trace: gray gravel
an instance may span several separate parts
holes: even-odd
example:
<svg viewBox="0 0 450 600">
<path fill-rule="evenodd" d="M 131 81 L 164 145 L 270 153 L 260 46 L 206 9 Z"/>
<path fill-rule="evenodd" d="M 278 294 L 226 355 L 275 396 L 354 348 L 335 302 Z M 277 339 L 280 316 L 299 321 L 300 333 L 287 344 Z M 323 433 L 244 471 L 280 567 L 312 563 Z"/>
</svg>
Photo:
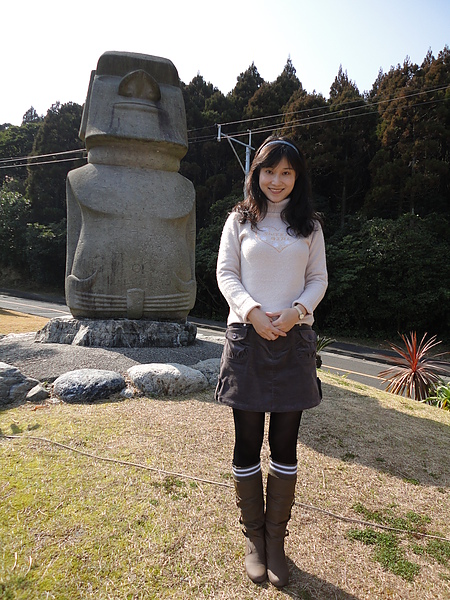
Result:
<svg viewBox="0 0 450 600">
<path fill-rule="evenodd" d="M 83 347 L 59 344 L 38 343 L 34 342 L 35 333 L 28 334 L 11 334 L 0 338 L 0 361 L 15 366 L 26 376 L 35 378 L 42 382 L 51 382 L 64 373 L 78 369 L 98 369 L 114 371 L 124 376 L 128 368 L 138 364 L 161 363 L 179 363 L 189 366 L 209 358 L 220 358 L 223 346 L 223 335 L 205 335 L 198 333 L 195 343 L 191 346 L 178 348 L 99 348 Z"/>
</svg>

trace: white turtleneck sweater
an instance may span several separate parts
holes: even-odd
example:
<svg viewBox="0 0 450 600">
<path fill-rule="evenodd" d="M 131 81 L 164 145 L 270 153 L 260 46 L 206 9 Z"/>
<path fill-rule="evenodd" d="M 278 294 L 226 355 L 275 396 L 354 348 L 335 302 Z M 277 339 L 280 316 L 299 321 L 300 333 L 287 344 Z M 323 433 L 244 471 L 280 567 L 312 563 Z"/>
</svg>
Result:
<svg viewBox="0 0 450 600">
<path fill-rule="evenodd" d="M 219 288 L 230 307 L 227 323 L 248 322 L 248 314 L 253 308 L 259 307 L 264 311 L 276 312 L 300 304 L 306 308 L 307 314 L 302 322 L 310 325 L 314 323 L 313 311 L 324 296 L 327 286 L 327 276 L 324 239 L 320 224 L 316 222 L 315 229 L 309 237 L 293 237 L 286 232 L 287 226 L 281 219 L 280 214 L 290 199 L 277 203 L 268 202 L 267 216 L 259 223 L 257 230 L 252 230 L 250 223 L 239 224 L 239 213 L 234 212 L 230 214 L 224 226 L 220 243 L 217 266 L 217 277 Z"/>
</svg>

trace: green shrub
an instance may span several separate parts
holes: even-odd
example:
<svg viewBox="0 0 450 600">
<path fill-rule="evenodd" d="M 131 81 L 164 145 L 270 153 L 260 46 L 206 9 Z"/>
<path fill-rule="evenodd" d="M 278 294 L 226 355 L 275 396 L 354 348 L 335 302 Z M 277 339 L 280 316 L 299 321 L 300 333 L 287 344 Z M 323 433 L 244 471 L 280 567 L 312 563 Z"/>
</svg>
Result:
<svg viewBox="0 0 450 600">
<path fill-rule="evenodd" d="M 30 213 L 30 204 L 29 200 L 17 192 L 9 191 L 4 185 L 0 190 L 0 264 L 5 267 L 22 268 L 26 260 L 26 239 L 27 223 Z"/>
<path fill-rule="evenodd" d="M 64 286 L 65 262 L 66 233 L 66 219 L 58 223 L 53 223 L 49 225 L 44 225 L 37 223 L 32 223 L 28 225 L 26 236 L 26 241 L 27 263 L 31 279 L 37 283 L 47 285 L 55 285 L 60 287 Z"/>
<path fill-rule="evenodd" d="M 442 383 L 435 388 L 434 393 L 421 401 L 423 402 L 432 405 L 445 410 L 450 410 L 450 383 L 444 384 Z"/>
<path fill-rule="evenodd" d="M 347 225 L 329 238 L 325 229 L 327 244 L 327 260 L 329 275 L 329 286 L 324 299 L 316 311 L 317 320 L 325 330 L 338 334 L 375 337 L 384 337 L 399 331 L 435 331 L 440 338 L 450 339 L 450 263 L 448 259 L 450 252 L 449 222 L 444 216 L 433 214 L 424 218 L 408 214 L 395 220 L 389 219 L 355 217 L 349 220 Z"/>
</svg>

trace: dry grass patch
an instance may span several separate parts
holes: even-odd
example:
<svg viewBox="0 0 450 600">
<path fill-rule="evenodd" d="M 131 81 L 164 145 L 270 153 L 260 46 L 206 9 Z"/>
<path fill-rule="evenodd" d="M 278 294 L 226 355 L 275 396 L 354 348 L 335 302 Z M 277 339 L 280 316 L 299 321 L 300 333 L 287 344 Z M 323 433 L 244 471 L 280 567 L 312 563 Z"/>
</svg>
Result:
<svg viewBox="0 0 450 600">
<path fill-rule="evenodd" d="M 269 584 L 253 585 L 245 576 L 243 566 L 244 539 L 238 523 L 231 478 L 233 427 L 231 411 L 212 402 L 212 392 L 168 401 L 143 398 L 90 405 L 52 404 L 38 411 L 26 404 L 0 412 L 0 429 L 9 436 L 14 430 L 21 439 L 0 439 L 0 492 L 3 507 L 0 516 L 0 598 L 115 599 L 189 598 L 252 599 L 294 598 L 308 600 L 441 599 L 449 596 L 450 571 L 444 543 L 433 548 L 431 540 L 409 534 L 392 534 L 400 558 L 416 566 L 410 579 L 392 569 L 392 556 L 383 563 L 377 557 L 383 548 L 352 531 L 368 532 L 367 527 L 338 519 L 312 507 L 354 519 L 378 518 L 380 523 L 403 525 L 443 537 L 450 538 L 448 441 L 450 413 L 387 394 L 323 373 L 324 400 L 320 408 L 305 413 L 299 440 L 299 475 L 297 497 L 286 545 L 291 567 L 291 584 L 281 592 Z M 165 474 L 98 460 L 36 440 L 31 435 L 50 439 L 86 452 L 165 470 Z M 218 485 L 187 479 L 184 475 L 215 481 Z M 263 466 L 267 471 L 268 443 L 263 448 Z"/>
<path fill-rule="evenodd" d="M 22 313 L 6 309 L 0 308 L 0 334 L 6 335 L 12 333 L 20 334 L 21 333 L 28 333 L 37 331 L 46 325 L 49 319 Z"/>
</svg>

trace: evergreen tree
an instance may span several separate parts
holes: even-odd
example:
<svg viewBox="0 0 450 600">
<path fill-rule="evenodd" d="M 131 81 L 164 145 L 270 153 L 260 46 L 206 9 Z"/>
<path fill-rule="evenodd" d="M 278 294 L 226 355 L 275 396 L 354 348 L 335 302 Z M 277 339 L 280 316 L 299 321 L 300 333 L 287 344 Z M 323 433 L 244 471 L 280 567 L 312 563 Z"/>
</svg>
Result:
<svg viewBox="0 0 450 600">
<path fill-rule="evenodd" d="M 85 161 L 79 159 L 60 163 L 33 166 L 31 162 L 28 167 L 27 190 L 27 196 L 31 201 L 33 221 L 42 224 L 57 223 L 65 218 L 66 212 L 65 192 L 66 178 L 68 171 L 82 165 Z M 32 155 L 39 155 L 55 153 L 82 148 L 83 144 L 78 137 L 82 111 L 82 107 L 74 103 L 61 104 L 57 102 L 49 109 L 45 118 L 40 126 L 33 145 Z"/>
<path fill-rule="evenodd" d="M 23 124 L 28 123 L 39 122 L 43 121 L 43 117 L 38 115 L 37 111 L 35 110 L 33 106 L 31 106 L 26 112 L 23 116 L 22 123 Z"/>
<path fill-rule="evenodd" d="M 450 263 L 448 259 L 450 249 L 449 222 L 440 215 L 430 215 L 423 219 L 417 216 L 406 214 L 397 219 L 380 219 L 350 218 L 346 226 L 327 240 L 327 261 L 330 279 L 327 294 L 317 311 L 316 318 L 323 328 L 346 335 L 361 334 L 377 337 L 415 330 L 422 333 L 431 332 L 450 340 L 450 308 L 449 299 Z"/>
<path fill-rule="evenodd" d="M 242 72 L 237 78 L 237 82 L 230 95 L 232 101 L 238 114 L 242 117 L 249 101 L 255 93 L 261 86 L 264 82 L 264 80 L 260 75 L 253 61 L 246 71 Z"/>
<path fill-rule="evenodd" d="M 277 91 L 280 97 L 280 104 L 281 102 L 283 107 L 289 100 L 295 91 L 303 89 L 300 81 L 297 76 L 296 71 L 289 56 L 281 74 L 277 78 L 274 83 Z"/>
<path fill-rule="evenodd" d="M 15 166 L 24 163 L 23 159 L 31 154 L 35 138 L 40 128 L 40 121 L 28 121 L 19 126 L 9 125 L 0 131 L 0 159 L 20 158 L 21 160 L 4 162 L 1 166 L 8 167 L 0 169 L 0 185 L 7 186 L 9 190 L 17 192 L 23 195 L 25 192 L 25 183 L 27 176 L 27 170 L 24 166 Z"/>
<path fill-rule="evenodd" d="M 186 112 L 187 126 L 188 130 L 192 129 L 201 128 L 207 125 L 214 124 L 205 119 L 205 106 L 208 99 L 219 91 L 211 83 L 207 83 L 199 72 L 188 85 L 182 84 L 182 88 Z"/>
<path fill-rule="evenodd" d="M 3 267 L 11 267 L 15 269 L 24 269 L 26 265 L 26 236 L 27 224 L 30 214 L 30 208 L 29 201 L 17 192 L 12 192 L 5 186 L 0 187 L 0 265 Z"/>
<path fill-rule="evenodd" d="M 377 133 L 380 141 L 380 149 L 371 163 L 372 186 L 365 203 L 365 214 L 393 217 L 409 212 L 426 215 L 436 211 L 449 215 L 450 171 L 449 140 L 450 136 L 450 52 L 447 45 L 435 60 L 430 50 L 421 66 L 413 65 L 408 59 L 384 76 L 373 98 L 378 104 L 380 119 Z"/>
<path fill-rule="evenodd" d="M 310 94 L 300 89 L 293 93 L 290 100 L 284 107 L 284 124 L 281 131 L 282 134 L 292 137 L 307 157 L 309 170 L 316 202 L 321 211 L 331 211 L 330 200 L 332 193 L 331 179 L 332 171 L 328 160 L 333 148 L 324 123 L 324 119 L 328 111 L 326 99 L 321 95 L 314 92 Z"/>
<path fill-rule="evenodd" d="M 205 119 L 206 119 L 208 123 L 212 123 L 216 124 L 233 121 L 239 118 L 239 116 L 236 112 L 235 108 L 229 96 L 225 96 L 221 91 L 217 90 L 206 100 L 204 110 Z"/>
<path fill-rule="evenodd" d="M 231 116 L 233 108 L 233 103 L 211 84 L 206 82 L 201 75 L 197 75 L 188 85 L 181 84 L 185 102 L 190 142 L 188 152 L 181 164 L 180 173 L 195 183 L 196 193 L 197 231 L 209 224 L 209 207 L 219 197 L 225 196 L 229 191 L 231 186 L 227 171 L 228 156 L 226 147 L 222 144 L 218 144 L 216 140 L 217 131 L 216 124 L 222 120 L 224 116 L 221 111 Z"/>
<path fill-rule="evenodd" d="M 374 152 L 373 145 L 374 118 L 355 84 L 350 79 L 341 66 L 330 90 L 330 97 L 328 101 L 322 96 L 315 93 L 309 94 L 300 89 L 293 94 L 290 101 L 285 107 L 285 125 L 282 131 L 295 139 L 307 156 L 316 202 L 318 209 L 326 215 L 327 225 L 332 230 L 343 226 L 347 215 L 356 213 L 361 206 L 369 185 L 368 166 Z"/>
<path fill-rule="evenodd" d="M 375 124 L 375 120 L 355 83 L 351 81 L 340 65 L 338 73 L 330 89 L 328 134 L 333 148 L 332 155 L 328 158 L 333 166 L 335 175 L 332 184 L 340 215 L 339 225 L 343 228 L 347 214 L 353 214 L 361 207 L 369 186 L 368 166 L 374 152 L 372 132 Z"/>
<path fill-rule="evenodd" d="M 282 72 L 273 83 L 263 82 L 248 101 L 248 106 L 244 108 L 244 118 L 254 118 L 263 116 L 278 115 L 282 113 L 284 105 L 288 103 L 294 92 L 302 89 L 302 85 L 296 75 L 296 72 L 290 58 L 289 58 Z"/>
</svg>

